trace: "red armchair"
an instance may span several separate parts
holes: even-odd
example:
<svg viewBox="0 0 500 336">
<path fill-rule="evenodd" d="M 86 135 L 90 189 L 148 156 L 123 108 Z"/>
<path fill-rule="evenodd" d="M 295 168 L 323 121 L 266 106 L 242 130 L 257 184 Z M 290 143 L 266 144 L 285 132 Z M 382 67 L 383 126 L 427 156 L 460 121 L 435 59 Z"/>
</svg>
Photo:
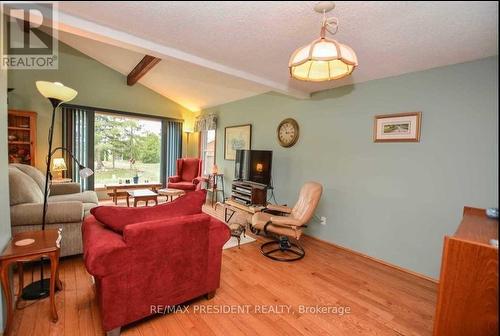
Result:
<svg viewBox="0 0 500 336">
<path fill-rule="evenodd" d="M 151 220 L 124 226 L 122 234 L 112 230 L 100 222 L 92 215 L 86 218 L 82 226 L 85 264 L 88 272 L 94 276 L 98 303 L 100 307 L 103 329 L 110 335 L 120 334 L 120 327 L 153 314 L 156 305 L 173 306 L 203 295 L 211 297 L 219 286 L 221 266 L 222 248 L 230 236 L 228 226 L 214 218 L 202 213 L 183 216 Z"/>
<path fill-rule="evenodd" d="M 202 173 L 202 160 L 197 158 L 182 158 L 177 160 L 176 165 L 176 175 L 168 177 L 168 188 L 180 189 L 187 192 L 196 190 L 200 188 L 202 179 L 201 175 Z"/>
</svg>

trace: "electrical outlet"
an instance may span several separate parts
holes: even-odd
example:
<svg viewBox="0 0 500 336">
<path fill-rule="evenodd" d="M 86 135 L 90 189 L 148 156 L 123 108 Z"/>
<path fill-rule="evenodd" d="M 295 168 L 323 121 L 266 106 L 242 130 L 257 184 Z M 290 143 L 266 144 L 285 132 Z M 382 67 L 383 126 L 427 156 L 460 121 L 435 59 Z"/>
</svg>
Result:
<svg viewBox="0 0 500 336">
<path fill-rule="evenodd" d="M 320 224 L 322 225 L 326 225 L 327 223 L 327 217 L 323 216 L 321 216 L 320 219 Z"/>
</svg>

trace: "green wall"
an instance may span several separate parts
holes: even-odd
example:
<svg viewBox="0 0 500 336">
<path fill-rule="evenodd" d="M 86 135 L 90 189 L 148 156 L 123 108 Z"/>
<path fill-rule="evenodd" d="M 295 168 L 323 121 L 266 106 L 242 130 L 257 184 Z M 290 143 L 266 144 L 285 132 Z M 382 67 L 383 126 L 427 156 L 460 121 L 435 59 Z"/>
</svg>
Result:
<svg viewBox="0 0 500 336">
<path fill-rule="evenodd" d="M 294 204 L 300 187 L 305 181 L 316 180 L 324 185 L 324 193 L 316 215 L 327 217 L 327 225 L 323 226 L 318 222 L 311 223 L 308 229 L 309 234 L 429 276 L 438 278 L 443 236 L 454 232 L 459 223 L 463 206 L 489 207 L 498 205 L 498 56 L 473 62 L 455 65 L 333 89 L 314 94 L 311 100 L 299 100 L 277 94 L 269 93 L 209 109 L 218 113 L 217 163 L 225 175 L 228 187 L 233 176 L 234 162 L 223 160 L 224 127 L 248 123 L 253 124 L 252 149 L 273 149 L 273 176 L 277 200 L 281 203 Z M 421 143 L 372 143 L 373 116 L 377 114 L 423 111 Z M 280 147 L 276 139 L 276 128 L 280 121 L 288 117 L 296 118 L 300 126 L 300 139 L 294 147 L 287 149 Z"/>
<path fill-rule="evenodd" d="M 9 108 L 34 111 L 38 112 L 37 152 L 36 161 L 38 169 L 45 170 L 43 162 L 47 152 L 47 138 L 52 109 L 50 103 L 37 92 L 35 85 L 36 80 L 57 81 L 77 90 L 79 95 L 70 103 L 116 110 L 141 113 L 183 119 L 193 113 L 172 101 L 139 84 L 130 87 L 126 85 L 126 77 L 121 74 L 72 48 L 60 42 L 59 47 L 59 70 L 8 70 L 8 86 L 16 89 L 9 94 Z M 61 138 L 61 114 L 58 112 L 57 116 L 54 137 L 54 145 L 60 144 Z M 193 154 L 185 151 L 186 155 Z"/>
</svg>

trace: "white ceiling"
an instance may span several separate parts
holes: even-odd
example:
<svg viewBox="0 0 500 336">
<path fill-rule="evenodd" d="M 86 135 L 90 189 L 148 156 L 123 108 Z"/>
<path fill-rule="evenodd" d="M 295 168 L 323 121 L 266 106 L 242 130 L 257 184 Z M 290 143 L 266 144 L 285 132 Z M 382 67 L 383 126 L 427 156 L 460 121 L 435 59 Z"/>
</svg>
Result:
<svg viewBox="0 0 500 336">
<path fill-rule="evenodd" d="M 193 110 L 197 110 L 272 90 L 303 98 L 313 92 L 344 85 L 478 59 L 498 54 L 498 2 L 440 2 L 338 1 L 332 14 L 340 19 L 340 28 L 335 38 L 351 46 L 357 53 L 359 66 L 351 77 L 343 80 L 323 83 L 304 83 L 289 78 L 287 63 L 292 51 L 318 37 L 321 16 L 312 10 L 316 2 L 305 1 L 273 2 L 260 1 L 224 2 L 193 2 L 181 1 L 159 2 L 71 2 L 61 1 L 58 8 L 63 12 L 59 16 L 60 30 L 77 35 L 61 34 L 61 39 L 79 50 L 126 75 L 146 53 L 163 58 L 161 62 L 139 82 Z"/>
<path fill-rule="evenodd" d="M 171 58 L 164 58 L 144 76 L 138 81 L 143 85 L 172 100 L 192 111 L 198 111 L 203 108 L 218 105 L 223 103 L 237 100 L 269 91 L 269 89 L 261 85 L 190 63 Z M 90 39 L 81 37 L 65 32 L 59 32 L 59 39 L 63 42 L 126 76 L 137 64 L 143 58 L 144 54 L 111 45 Z M 124 83 L 127 81 L 124 76 Z"/>
</svg>

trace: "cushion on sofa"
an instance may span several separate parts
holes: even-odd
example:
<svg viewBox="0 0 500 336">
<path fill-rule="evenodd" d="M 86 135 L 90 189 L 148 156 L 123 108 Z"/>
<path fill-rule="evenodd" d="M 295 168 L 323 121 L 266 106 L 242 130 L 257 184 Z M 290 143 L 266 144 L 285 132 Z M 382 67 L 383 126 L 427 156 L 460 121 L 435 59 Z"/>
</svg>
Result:
<svg viewBox="0 0 500 336">
<path fill-rule="evenodd" d="M 15 167 L 16 168 L 20 170 L 34 180 L 38 186 L 41 192 L 43 193 L 45 186 L 45 176 L 41 171 L 34 167 L 30 165 L 22 164 L 10 164 L 9 166 Z"/>
<path fill-rule="evenodd" d="M 94 191 L 84 191 L 80 193 L 65 194 L 63 195 L 58 195 L 50 196 L 48 200 L 50 202 L 54 202 L 75 201 L 79 201 L 83 203 L 93 203 L 96 205 L 98 204 L 98 200 L 97 195 Z"/>
<path fill-rule="evenodd" d="M 196 188 L 197 186 L 191 182 L 169 182 L 168 185 L 169 188 L 192 191 L 196 190 Z"/>
<path fill-rule="evenodd" d="M 129 224 L 151 221 L 166 218 L 170 218 L 182 216 L 198 214 L 202 212 L 202 206 L 206 199 L 206 190 L 200 190 L 182 196 L 171 202 L 152 207 L 130 208 L 123 208 L 111 206 L 100 206 L 90 210 L 91 213 L 97 220 L 116 232 L 122 233 L 124 228 Z"/>
<path fill-rule="evenodd" d="M 24 203 L 43 203 L 43 193 L 36 181 L 16 166 L 12 165 L 9 165 L 9 184 L 10 204 L 11 206 Z"/>
</svg>

